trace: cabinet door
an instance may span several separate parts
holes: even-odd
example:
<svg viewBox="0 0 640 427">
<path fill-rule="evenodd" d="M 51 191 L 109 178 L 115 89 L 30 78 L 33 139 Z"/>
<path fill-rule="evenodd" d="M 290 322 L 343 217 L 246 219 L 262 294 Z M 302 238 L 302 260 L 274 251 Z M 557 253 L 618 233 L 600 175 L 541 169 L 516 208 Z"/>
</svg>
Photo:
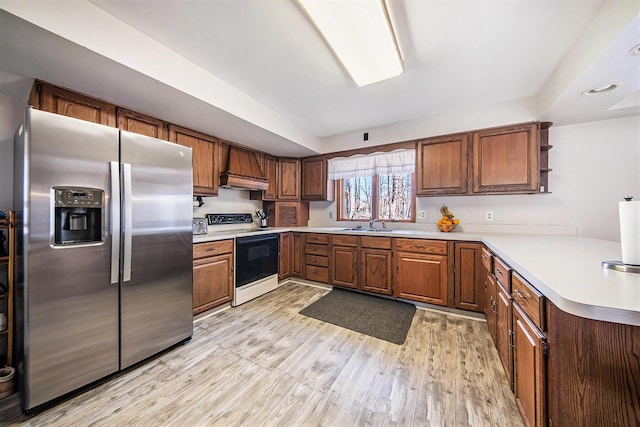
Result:
<svg viewBox="0 0 640 427">
<path fill-rule="evenodd" d="M 397 252 L 395 255 L 396 259 L 395 266 L 395 296 L 412 300 L 446 306 L 448 298 L 448 264 L 446 256 Z"/>
<path fill-rule="evenodd" d="M 262 198 L 264 200 L 276 200 L 278 196 L 278 191 L 277 193 L 278 184 L 277 161 L 273 156 L 264 155 L 264 161 L 265 175 L 269 181 L 269 186 L 267 190 L 263 191 Z"/>
<path fill-rule="evenodd" d="M 501 286 L 497 284 L 497 298 L 496 321 L 496 345 L 500 359 L 510 384 L 513 388 L 512 363 L 513 363 L 511 341 L 512 337 L 511 324 L 511 303 L 510 294 Z"/>
<path fill-rule="evenodd" d="M 416 179 L 416 194 L 420 196 L 451 194 L 466 194 L 469 179 L 468 174 L 468 134 L 461 134 L 444 137 L 428 139 L 418 142 L 417 159 L 418 172 Z"/>
<path fill-rule="evenodd" d="M 303 277 L 303 244 L 302 235 L 299 233 L 293 233 L 292 244 L 292 268 L 291 275 L 294 277 Z"/>
<path fill-rule="evenodd" d="M 546 344 L 544 335 L 527 317 L 517 304 L 513 304 L 513 318 L 514 340 L 513 356 L 514 362 L 514 393 L 518 409 L 526 426 L 539 427 L 546 426 L 546 366 L 544 352 Z"/>
<path fill-rule="evenodd" d="M 357 277 L 357 255 L 358 249 L 355 247 L 337 247 L 333 246 L 331 250 L 332 255 L 331 262 L 331 281 L 332 285 L 356 289 L 358 288 Z"/>
<path fill-rule="evenodd" d="M 392 254 L 390 250 L 368 249 L 364 248 L 360 250 L 361 267 L 360 272 L 360 289 L 365 291 L 377 293 L 385 295 L 392 295 L 392 276 L 391 272 L 392 264 Z"/>
<path fill-rule="evenodd" d="M 70 91 L 65 90 L 45 83 L 36 83 L 40 89 L 40 103 L 39 107 L 41 110 L 78 119 L 100 124 L 115 127 L 116 125 L 116 119 L 115 106 L 93 98 Z"/>
<path fill-rule="evenodd" d="M 494 276 L 492 273 L 486 272 L 485 279 L 485 314 L 488 328 L 494 343 L 497 345 L 497 335 L 496 330 L 497 326 L 496 322 L 497 318 L 497 284 Z"/>
<path fill-rule="evenodd" d="M 333 181 L 327 180 L 327 161 L 325 156 L 315 157 L 302 159 L 301 163 L 302 177 L 302 187 L 301 200 L 330 201 L 334 200 Z"/>
<path fill-rule="evenodd" d="M 277 196 L 278 200 L 300 200 L 300 161 L 296 159 L 278 159 L 278 177 Z"/>
<path fill-rule="evenodd" d="M 168 140 L 167 125 L 164 121 L 129 110 L 118 108 L 117 111 L 117 124 L 118 128 L 124 130 L 152 137 L 164 140 Z"/>
<path fill-rule="evenodd" d="M 535 123 L 475 132 L 473 136 L 473 193 L 524 192 L 537 192 L 539 181 L 539 160 L 538 125 Z"/>
<path fill-rule="evenodd" d="M 231 301 L 233 296 L 233 254 L 229 253 L 221 255 L 194 260 L 193 281 L 193 312 L 196 314 L 225 303 Z"/>
<path fill-rule="evenodd" d="M 218 143 L 216 139 L 203 134 L 173 125 L 169 126 L 169 141 L 192 148 L 193 180 L 193 194 L 204 196 L 216 196 L 218 193 L 218 175 L 219 166 Z"/>
<path fill-rule="evenodd" d="M 478 243 L 458 243 L 455 243 L 455 255 L 454 294 L 454 307 L 461 309 L 475 311 L 483 311 L 484 307 L 483 294 L 483 290 L 485 270 L 482 264 L 482 249 L 483 245 Z"/>
<path fill-rule="evenodd" d="M 292 251 L 293 237 L 291 233 L 280 233 L 279 260 L 279 280 L 282 280 L 291 276 L 292 262 Z"/>
</svg>

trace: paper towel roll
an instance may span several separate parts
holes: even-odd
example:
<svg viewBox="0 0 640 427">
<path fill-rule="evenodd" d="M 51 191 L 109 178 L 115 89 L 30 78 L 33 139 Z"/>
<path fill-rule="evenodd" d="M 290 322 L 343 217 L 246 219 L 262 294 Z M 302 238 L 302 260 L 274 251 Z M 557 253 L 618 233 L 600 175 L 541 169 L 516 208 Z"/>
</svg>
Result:
<svg viewBox="0 0 640 427">
<path fill-rule="evenodd" d="M 623 201 L 619 203 L 619 212 L 622 255 L 622 262 L 625 264 L 640 265 L 640 201 Z"/>
</svg>

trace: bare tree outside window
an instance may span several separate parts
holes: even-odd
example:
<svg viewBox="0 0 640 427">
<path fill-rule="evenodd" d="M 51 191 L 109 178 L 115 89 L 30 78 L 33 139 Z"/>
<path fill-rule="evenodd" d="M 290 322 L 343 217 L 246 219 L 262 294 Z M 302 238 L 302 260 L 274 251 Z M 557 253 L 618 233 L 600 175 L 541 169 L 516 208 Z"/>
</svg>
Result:
<svg viewBox="0 0 640 427">
<path fill-rule="evenodd" d="M 384 220 L 409 221 L 413 219 L 413 205 L 414 195 L 412 182 L 413 178 L 411 173 L 404 174 L 380 175 L 343 179 L 342 184 L 342 220 L 365 220 L 373 218 Z"/>
</svg>

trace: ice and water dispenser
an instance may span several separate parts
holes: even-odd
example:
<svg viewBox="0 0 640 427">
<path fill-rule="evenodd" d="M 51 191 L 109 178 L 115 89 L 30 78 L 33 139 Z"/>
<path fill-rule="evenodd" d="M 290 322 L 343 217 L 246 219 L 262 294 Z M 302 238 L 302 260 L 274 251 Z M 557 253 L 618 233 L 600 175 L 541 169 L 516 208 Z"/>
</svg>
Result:
<svg viewBox="0 0 640 427">
<path fill-rule="evenodd" d="M 67 187 L 54 187 L 54 244 L 64 246 L 102 242 L 104 195 L 104 190 L 90 188 Z"/>
</svg>

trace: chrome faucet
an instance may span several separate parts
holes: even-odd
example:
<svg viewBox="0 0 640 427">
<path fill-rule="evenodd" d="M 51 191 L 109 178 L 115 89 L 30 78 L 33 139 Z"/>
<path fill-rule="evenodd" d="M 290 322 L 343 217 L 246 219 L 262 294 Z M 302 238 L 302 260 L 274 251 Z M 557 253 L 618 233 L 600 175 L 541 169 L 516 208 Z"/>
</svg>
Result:
<svg viewBox="0 0 640 427">
<path fill-rule="evenodd" d="M 369 228 L 375 228 L 374 225 L 375 222 L 377 222 L 377 219 L 371 218 L 369 222 Z"/>
</svg>

